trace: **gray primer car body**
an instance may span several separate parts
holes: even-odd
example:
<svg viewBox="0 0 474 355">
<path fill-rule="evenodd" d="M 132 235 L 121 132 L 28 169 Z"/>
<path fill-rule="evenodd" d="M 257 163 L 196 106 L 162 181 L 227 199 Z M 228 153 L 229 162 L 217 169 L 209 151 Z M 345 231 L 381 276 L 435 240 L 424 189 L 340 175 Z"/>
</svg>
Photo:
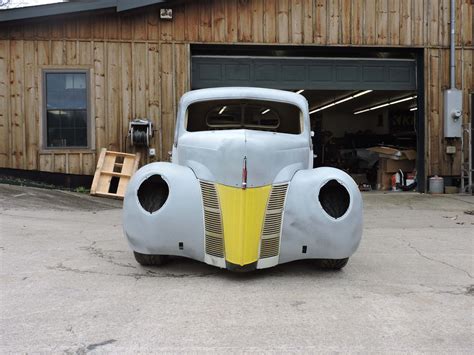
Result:
<svg viewBox="0 0 474 355">
<path fill-rule="evenodd" d="M 303 96 L 289 92 L 269 89 L 233 87 L 197 90 L 186 93 L 180 100 L 171 163 L 163 162 L 149 164 L 138 170 L 129 183 L 124 201 L 123 225 L 125 234 L 131 247 L 135 252 L 152 255 L 177 255 L 191 258 L 224 268 L 234 263 L 244 267 L 250 260 L 255 268 L 264 268 L 299 259 L 342 259 L 350 257 L 357 250 L 362 234 L 362 200 L 358 187 L 351 177 L 341 170 L 325 167 L 313 169 L 312 163 L 313 159 L 308 104 Z M 214 101 L 220 103 L 226 100 L 257 100 L 295 106 L 300 111 L 301 132 L 294 134 L 248 129 L 207 130 L 195 132 L 188 131 L 189 109 L 195 103 Z M 157 211 L 149 212 L 142 207 L 138 197 L 138 189 L 149 178 L 158 175 L 167 183 L 169 191 L 166 201 Z M 333 217 L 326 210 L 318 197 L 323 186 L 334 181 L 341 186 L 350 199 L 342 216 Z M 251 198 L 264 199 L 263 216 L 260 227 L 250 220 L 260 213 L 257 206 L 255 212 L 233 209 L 238 202 L 248 210 Z M 257 242 L 247 240 L 244 232 L 233 232 L 241 223 L 259 230 L 258 250 L 252 251 Z M 238 262 L 228 260 L 232 253 L 242 255 Z M 231 246 L 236 244 L 241 250 L 235 252 L 230 250 Z M 245 185 L 243 181 L 243 161 L 245 165 Z M 276 207 L 272 199 L 282 204 Z M 282 209 L 279 213 L 269 209 Z M 277 223 L 273 228 L 269 221 Z M 214 223 L 218 228 L 212 229 Z"/>
</svg>

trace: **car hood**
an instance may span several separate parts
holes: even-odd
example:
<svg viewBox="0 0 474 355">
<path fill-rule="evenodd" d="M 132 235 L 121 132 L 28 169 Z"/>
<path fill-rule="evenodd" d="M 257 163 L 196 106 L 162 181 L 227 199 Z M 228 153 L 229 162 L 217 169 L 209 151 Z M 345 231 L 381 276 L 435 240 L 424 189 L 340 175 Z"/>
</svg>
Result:
<svg viewBox="0 0 474 355">
<path fill-rule="evenodd" d="M 242 187 L 244 163 L 246 165 L 247 177 L 247 187 L 255 187 L 284 182 L 288 182 L 298 170 L 310 168 L 310 147 L 307 136 L 242 129 L 232 130 L 193 132 L 188 132 L 180 136 L 177 149 L 177 156 L 175 160 L 178 164 L 190 167 L 199 179 L 218 183 L 229 186 Z"/>
</svg>

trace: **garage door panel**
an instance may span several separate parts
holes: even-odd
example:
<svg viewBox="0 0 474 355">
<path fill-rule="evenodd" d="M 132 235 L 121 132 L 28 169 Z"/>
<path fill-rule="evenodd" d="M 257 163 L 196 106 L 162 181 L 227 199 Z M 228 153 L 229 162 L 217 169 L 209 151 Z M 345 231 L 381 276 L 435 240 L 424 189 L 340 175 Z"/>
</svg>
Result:
<svg viewBox="0 0 474 355">
<path fill-rule="evenodd" d="M 251 65 L 247 64 L 228 64 L 226 65 L 225 66 L 225 78 L 226 80 L 237 81 L 250 81 L 251 79 Z"/>
<path fill-rule="evenodd" d="M 203 56 L 202 56 L 192 56 L 192 89 L 240 85 L 293 90 L 303 89 L 354 90 L 416 90 L 415 60 L 399 59 L 401 60 L 389 59 L 333 58 L 262 57 Z"/>
<path fill-rule="evenodd" d="M 309 76 L 308 77 L 310 81 L 319 82 L 331 82 L 333 79 L 333 74 L 332 76 L 333 70 L 332 65 L 309 65 L 308 72 L 309 72 Z"/>
<path fill-rule="evenodd" d="M 356 84 L 360 81 L 359 76 L 360 73 L 359 66 L 339 65 L 337 66 L 336 67 L 336 80 L 339 82 L 352 82 Z"/>
</svg>

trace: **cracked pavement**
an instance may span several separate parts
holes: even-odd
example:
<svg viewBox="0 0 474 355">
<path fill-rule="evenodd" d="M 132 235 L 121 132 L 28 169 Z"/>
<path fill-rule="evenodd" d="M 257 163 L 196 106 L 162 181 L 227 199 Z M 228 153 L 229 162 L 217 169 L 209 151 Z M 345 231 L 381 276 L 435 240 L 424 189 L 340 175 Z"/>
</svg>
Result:
<svg viewBox="0 0 474 355">
<path fill-rule="evenodd" d="M 474 273 L 473 266 L 474 216 L 463 212 L 474 209 L 474 197 L 455 195 L 434 196 L 411 193 L 364 193 L 364 234 L 360 248 L 341 272 L 324 272 L 319 270 L 309 261 L 296 262 L 247 274 L 235 274 L 187 259 L 175 258 L 164 267 L 144 268 L 137 265 L 121 232 L 121 202 L 68 192 L 6 185 L 0 185 L 0 243 L 1 335 L 0 352 L 46 352 L 76 354 L 116 352 L 238 352 L 247 351 L 270 352 L 334 352 L 473 352 Z"/>
</svg>

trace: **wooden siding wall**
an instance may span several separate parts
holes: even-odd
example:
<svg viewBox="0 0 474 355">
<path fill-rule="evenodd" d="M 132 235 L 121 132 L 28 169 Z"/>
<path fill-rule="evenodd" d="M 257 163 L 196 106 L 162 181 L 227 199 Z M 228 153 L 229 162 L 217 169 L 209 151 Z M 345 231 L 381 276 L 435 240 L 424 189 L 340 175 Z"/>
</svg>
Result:
<svg viewBox="0 0 474 355">
<path fill-rule="evenodd" d="M 190 43 L 251 44 L 274 44 L 336 46 L 424 47 L 425 63 L 426 157 L 428 174 L 459 174 L 459 154 L 455 158 L 453 166 L 444 152 L 442 90 L 449 85 L 449 0 L 203 0 L 172 3 L 165 6 L 173 8 L 173 21 L 159 20 L 159 7 L 152 7 L 122 14 L 101 12 L 43 21 L 38 20 L 0 25 L 0 167 L 5 167 L 84 174 L 92 174 L 95 167 L 95 150 L 60 150 L 52 152 L 41 149 L 40 143 L 41 109 L 41 68 L 86 67 L 91 71 L 92 109 L 96 151 L 103 147 L 124 151 L 129 119 L 146 116 L 153 120 L 156 130 L 152 144 L 157 150 L 157 159 L 166 160 L 172 144 L 176 105 L 179 98 L 190 86 Z M 456 86 L 464 90 L 464 122 L 469 116 L 468 93 L 474 91 L 473 64 L 473 6 L 470 0 L 457 0 L 456 43 Z"/>
</svg>

